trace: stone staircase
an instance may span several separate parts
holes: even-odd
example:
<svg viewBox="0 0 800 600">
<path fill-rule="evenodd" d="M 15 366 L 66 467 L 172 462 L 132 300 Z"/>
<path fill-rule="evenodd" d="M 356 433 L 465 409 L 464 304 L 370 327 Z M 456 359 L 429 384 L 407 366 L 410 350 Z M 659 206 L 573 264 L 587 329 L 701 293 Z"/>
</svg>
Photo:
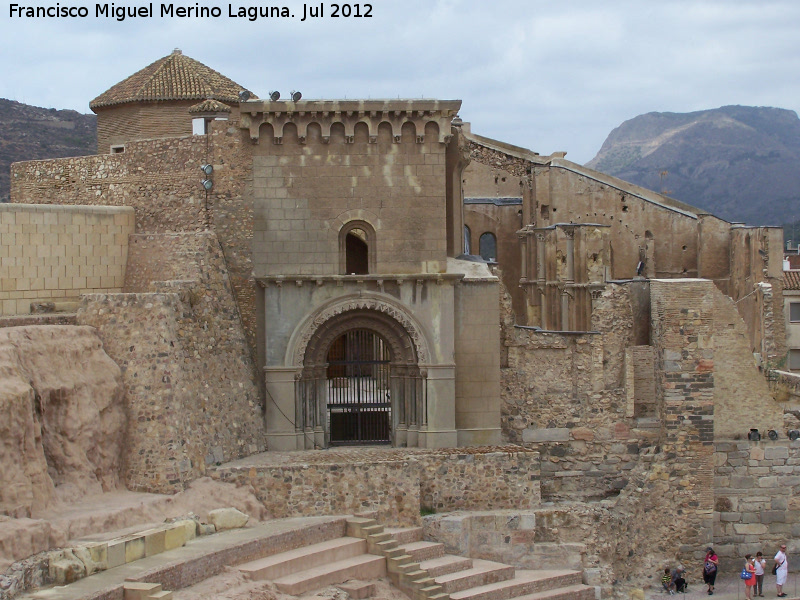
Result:
<svg viewBox="0 0 800 600">
<path fill-rule="evenodd" d="M 162 585 L 157 583 L 133 582 L 126 581 L 123 586 L 123 600 L 172 600 L 173 596 L 171 591 L 162 590 Z"/>
<path fill-rule="evenodd" d="M 394 585 L 416 600 L 595 600 L 595 588 L 582 584 L 582 573 L 578 570 L 519 570 L 501 563 L 445 554 L 443 544 L 423 541 L 422 527 L 399 529 L 385 529 L 370 518 L 354 517 L 347 520 L 346 537 L 321 542 L 240 565 L 238 569 L 253 580 L 272 580 L 279 591 L 296 596 L 325 586 L 340 584 L 352 579 L 367 580 L 388 576 Z"/>
</svg>

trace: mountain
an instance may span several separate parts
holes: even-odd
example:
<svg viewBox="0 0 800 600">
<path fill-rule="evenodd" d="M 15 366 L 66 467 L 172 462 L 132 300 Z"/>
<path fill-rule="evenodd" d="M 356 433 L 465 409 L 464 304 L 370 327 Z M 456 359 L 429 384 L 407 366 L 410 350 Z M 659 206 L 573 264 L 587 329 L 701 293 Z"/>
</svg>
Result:
<svg viewBox="0 0 800 600">
<path fill-rule="evenodd" d="M 96 154 L 96 116 L 81 114 L 75 111 L 40 108 L 5 99 L 0 99 L 0 202 L 8 202 L 10 192 L 10 163 L 18 161 Z"/>
<path fill-rule="evenodd" d="M 667 195 L 733 222 L 743 222 L 753 225 L 779 225 L 800 219 L 800 120 L 794 111 L 765 107 L 725 106 L 720 108 L 689 113 L 648 113 L 626 121 L 610 133 L 599 152 L 586 166 Z"/>
</svg>

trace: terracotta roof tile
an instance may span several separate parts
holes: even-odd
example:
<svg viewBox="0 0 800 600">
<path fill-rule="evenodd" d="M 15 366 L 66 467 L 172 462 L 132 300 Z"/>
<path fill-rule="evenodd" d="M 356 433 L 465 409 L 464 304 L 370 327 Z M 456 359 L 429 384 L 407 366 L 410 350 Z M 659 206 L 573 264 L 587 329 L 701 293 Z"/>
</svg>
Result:
<svg viewBox="0 0 800 600">
<path fill-rule="evenodd" d="M 117 84 L 90 102 L 90 109 L 131 102 L 177 100 L 196 100 L 214 99 L 226 102 L 238 102 L 238 93 L 245 88 L 210 68 L 176 50 L 171 54 L 158 60 Z"/>
<path fill-rule="evenodd" d="M 783 271 L 783 277 L 784 289 L 791 290 L 800 290 L 800 270 L 791 270 L 789 271 Z"/>
<path fill-rule="evenodd" d="M 231 108 L 227 105 L 214 99 L 207 99 L 197 104 L 192 106 L 188 110 L 189 113 L 210 113 L 231 112 Z"/>
</svg>

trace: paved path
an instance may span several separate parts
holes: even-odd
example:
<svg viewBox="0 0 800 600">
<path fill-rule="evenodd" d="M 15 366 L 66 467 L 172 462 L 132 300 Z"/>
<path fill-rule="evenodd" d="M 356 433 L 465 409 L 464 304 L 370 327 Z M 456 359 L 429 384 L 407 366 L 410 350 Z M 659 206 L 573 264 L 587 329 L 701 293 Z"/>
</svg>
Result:
<svg viewBox="0 0 800 600">
<path fill-rule="evenodd" d="M 707 586 L 700 580 L 695 582 L 690 580 L 688 587 L 689 591 L 685 594 L 676 594 L 673 600 L 745 600 L 744 584 L 736 572 L 735 576 L 719 576 L 716 581 L 714 596 L 707 596 Z M 782 600 L 800 600 L 800 573 L 790 573 L 784 591 L 788 596 Z M 767 574 L 764 580 L 764 600 L 776 600 L 777 596 L 774 576 Z M 651 600 L 665 600 L 672 597 L 656 590 L 646 593 L 646 597 Z M 762 600 L 756 596 L 753 600 Z"/>
</svg>

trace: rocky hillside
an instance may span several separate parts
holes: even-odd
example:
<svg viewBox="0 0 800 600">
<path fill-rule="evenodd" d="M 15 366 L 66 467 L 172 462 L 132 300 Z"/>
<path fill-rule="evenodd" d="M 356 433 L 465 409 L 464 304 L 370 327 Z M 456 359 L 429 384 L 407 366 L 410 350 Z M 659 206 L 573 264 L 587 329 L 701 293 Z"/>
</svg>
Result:
<svg viewBox="0 0 800 600">
<path fill-rule="evenodd" d="M 795 112 L 776 108 L 736 106 L 726 106 L 716 109 L 687 113 L 647 113 L 627 121 L 611 132 L 597 155 L 587 166 L 662 193 L 731 221 L 760 225 L 779 225 L 797 220 L 800 215 L 800 120 Z"/>
<path fill-rule="evenodd" d="M 84 115 L 75 111 L 40 108 L 5 99 L 0 99 L 0 202 L 8 201 L 10 190 L 9 178 L 10 164 L 19 161 L 74 156 L 96 154 L 96 115 Z"/>
</svg>

